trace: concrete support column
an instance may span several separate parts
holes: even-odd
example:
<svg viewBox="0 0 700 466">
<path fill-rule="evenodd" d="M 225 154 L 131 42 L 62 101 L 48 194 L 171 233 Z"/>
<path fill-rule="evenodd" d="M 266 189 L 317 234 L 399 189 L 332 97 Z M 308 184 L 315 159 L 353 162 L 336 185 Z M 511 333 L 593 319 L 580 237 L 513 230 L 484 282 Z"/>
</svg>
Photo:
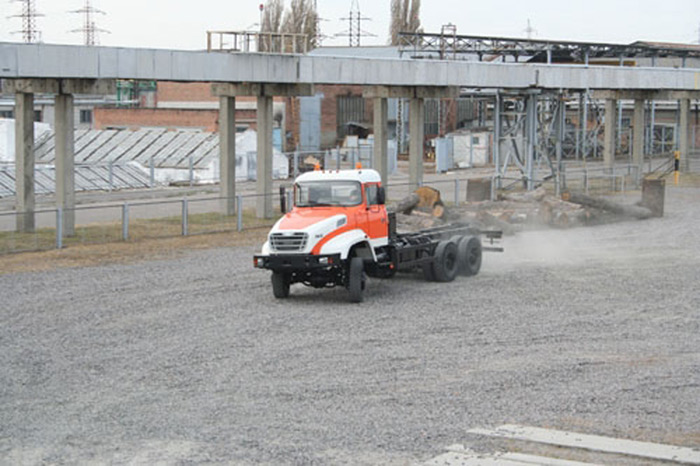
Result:
<svg viewBox="0 0 700 466">
<path fill-rule="evenodd" d="M 63 208 L 63 236 L 75 236 L 75 210 L 74 134 L 74 99 L 72 94 L 58 94 L 55 98 L 55 155 L 56 201 L 57 207 Z"/>
<path fill-rule="evenodd" d="M 412 98 L 410 101 L 409 114 L 410 137 L 409 158 L 409 190 L 414 191 L 422 184 L 423 176 L 424 133 L 424 100 L 421 98 Z"/>
<path fill-rule="evenodd" d="M 690 103 L 690 99 L 684 98 L 686 99 L 680 99 L 680 124 L 679 147 L 681 158 L 681 170 L 686 172 L 690 171 Z"/>
<path fill-rule="evenodd" d="M 222 209 L 225 215 L 230 216 L 235 214 L 236 202 L 235 203 L 236 189 L 236 159 L 235 161 L 236 146 L 235 97 L 229 96 L 220 96 L 219 124 L 220 150 L 220 195 L 222 198 Z"/>
<path fill-rule="evenodd" d="M 257 218 L 270 218 L 273 216 L 272 201 L 272 173 L 273 153 L 272 136 L 273 114 L 273 98 L 270 96 L 257 96 L 257 170 L 256 193 L 258 194 L 257 203 Z"/>
<path fill-rule="evenodd" d="M 612 169 L 614 163 L 615 153 L 616 127 L 616 111 L 617 99 L 609 98 L 605 100 L 605 114 L 604 137 L 604 148 L 603 155 L 605 168 Z"/>
<path fill-rule="evenodd" d="M 34 94 L 18 92 L 15 96 L 15 160 L 16 192 L 16 211 L 24 213 L 17 216 L 16 225 L 17 232 L 33 232 L 35 227 L 35 219 L 34 215 L 35 205 L 34 172 L 35 163 L 34 144 Z"/>
<path fill-rule="evenodd" d="M 374 161 L 373 166 L 381 174 L 382 185 L 386 186 L 388 182 L 388 100 L 385 98 L 374 98 L 374 144 L 373 153 Z"/>
<path fill-rule="evenodd" d="M 633 164 L 640 170 L 639 174 L 641 177 L 641 171 L 644 161 L 644 146 L 645 124 L 645 99 L 637 99 L 634 101 L 633 130 L 633 144 L 632 148 L 633 156 Z"/>
</svg>

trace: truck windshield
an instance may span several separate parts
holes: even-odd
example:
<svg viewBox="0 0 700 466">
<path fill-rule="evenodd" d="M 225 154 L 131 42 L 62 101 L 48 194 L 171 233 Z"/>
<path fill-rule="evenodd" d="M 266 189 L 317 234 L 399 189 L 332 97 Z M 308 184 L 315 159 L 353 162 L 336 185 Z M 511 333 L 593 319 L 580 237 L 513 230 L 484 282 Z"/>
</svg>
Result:
<svg viewBox="0 0 700 466">
<path fill-rule="evenodd" d="M 353 181 L 309 181 L 295 184 L 295 206 L 300 207 L 333 206 L 355 206 L 362 202 L 361 188 L 360 183 Z"/>
</svg>

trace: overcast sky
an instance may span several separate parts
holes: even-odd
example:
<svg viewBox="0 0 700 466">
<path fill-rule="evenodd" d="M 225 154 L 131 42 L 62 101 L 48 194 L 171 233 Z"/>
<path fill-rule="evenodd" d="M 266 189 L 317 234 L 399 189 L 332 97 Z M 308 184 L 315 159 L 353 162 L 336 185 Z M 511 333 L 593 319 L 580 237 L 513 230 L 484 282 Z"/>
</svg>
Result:
<svg viewBox="0 0 700 466">
<path fill-rule="evenodd" d="M 623 1 L 607 0 L 528 0 L 475 1 L 467 0 L 422 0 L 421 19 L 425 32 L 439 32 L 442 25 L 451 22 L 456 25 L 458 34 L 524 37 L 528 18 L 535 31 L 534 38 L 627 43 L 639 40 L 698 43 L 700 32 L 700 0 L 627 0 Z M 206 48 L 206 30 L 234 30 L 257 29 L 259 20 L 259 0 L 202 0 L 190 1 L 160 0 L 92 0 L 93 5 L 105 11 L 107 15 L 98 17 L 98 26 L 112 32 L 100 36 L 100 45 L 186 49 Z M 37 10 L 44 15 L 36 20 L 45 43 L 82 44 L 82 35 L 68 32 L 82 27 L 82 16 L 68 12 L 80 8 L 85 0 L 36 0 Z M 377 37 L 362 37 L 362 45 L 386 45 L 389 25 L 390 0 L 358 0 L 362 14 L 370 19 L 363 28 Z M 352 0 L 317 0 L 324 35 L 331 36 L 347 30 L 347 23 L 339 19 L 348 16 Z M 10 33 L 21 29 L 21 19 L 6 17 L 21 12 L 21 4 L 10 0 L 0 0 L 0 41 L 21 41 L 21 36 Z M 347 45 L 347 38 L 326 39 L 323 45 Z"/>
</svg>

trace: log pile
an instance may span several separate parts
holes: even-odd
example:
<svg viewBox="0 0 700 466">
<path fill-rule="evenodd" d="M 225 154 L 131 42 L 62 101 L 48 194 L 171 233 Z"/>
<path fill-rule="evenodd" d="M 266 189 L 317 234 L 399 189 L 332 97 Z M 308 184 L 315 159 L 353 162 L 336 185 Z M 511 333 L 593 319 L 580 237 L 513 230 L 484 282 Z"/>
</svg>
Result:
<svg viewBox="0 0 700 466">
<path fill-rule="evenodd" d="M 508 236 L 524 229 L 532 229 L 545 227 L 556 228 L 567 228 L 613 222 L 626 219 L 646 219 L 652 216 L 651 211 L 645 207 L 621 204 L 604 199 L 575 193 L 567 193 L 561 198 L 548 194 L 543 187 L 529 192 L 500 194 L 496 201 L 473 202 L 457 206 L 444 206 L 440 200 L 439 193 L 416 192 L 396 203 L 388 206 L 388 211 L 396 213 L 398 231 L 413 231 L 433 227 L 452 222 L 469 222 L 481 228 L 498 229 Z"/>
</svg>

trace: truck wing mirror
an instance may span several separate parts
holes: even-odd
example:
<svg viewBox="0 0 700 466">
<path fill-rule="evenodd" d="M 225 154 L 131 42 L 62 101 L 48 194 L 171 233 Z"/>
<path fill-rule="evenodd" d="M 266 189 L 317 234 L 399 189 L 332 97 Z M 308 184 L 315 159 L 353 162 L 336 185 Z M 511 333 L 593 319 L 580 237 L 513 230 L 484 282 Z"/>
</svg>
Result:
<svg viewBox="0 0 700 466">
<path fill-rule="evenodd" d="M 386 196 L 385 189 L 384 187 L 380 187 L 378 188 L 377 197 L 377 201 L 379 205 L 384 205 L 386 201 Z"/>
</svg>

